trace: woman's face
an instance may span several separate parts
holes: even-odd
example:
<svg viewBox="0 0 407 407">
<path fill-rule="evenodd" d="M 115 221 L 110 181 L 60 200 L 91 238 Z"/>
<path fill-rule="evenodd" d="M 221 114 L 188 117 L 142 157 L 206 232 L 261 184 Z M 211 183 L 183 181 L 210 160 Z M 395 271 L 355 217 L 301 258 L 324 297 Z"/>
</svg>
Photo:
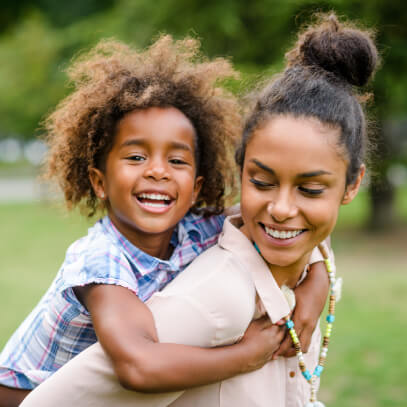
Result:
<svg viewBox="0 0 407 407">
<path fill-rule="evenodd" d="M 337 144 L 340 129 L 324 125 L 316 119 L 301 117 L 297 118 L 289 115 L 279 115 L 271 118 L 254 132 L 247 146 L 242 173 L 241 208 L 244 226 L 242 230 L 259 248 L 264 258 L 271 264 L 284 267 L 296 265 L 303 267 L 308 261 L 311 251 L 332 232 L 336 222 L 340 205 L 348 203 L 356 196 L 364 171 L 363 167 L 355 184 L 346 187 L 346 179 L 347 161 Z"/>
</svg>

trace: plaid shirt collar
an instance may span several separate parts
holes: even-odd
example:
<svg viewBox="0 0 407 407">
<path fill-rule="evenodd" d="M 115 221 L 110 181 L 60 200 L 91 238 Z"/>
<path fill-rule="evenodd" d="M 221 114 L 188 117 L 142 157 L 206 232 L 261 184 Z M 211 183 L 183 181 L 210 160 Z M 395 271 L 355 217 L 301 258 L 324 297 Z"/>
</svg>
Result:
<svg viewBox="0 0 407 407">
<path fill-rule="evenodd" d="M 114 225 L 107 215 L 99 221 L 108 236 L 118 245 L 122 247 L 128 259 L 137 269 L 140 274 L 144 276 L 153 272 L 159 269 L 168 271 L 174 273 L 178 273 L 183 267 L 194 259 L 197 255 L 203 251 L 202 244 L 203 236 L 195 221 L 196 216 L 188 212 L 178 224 L 174 230 L 171 239 L 171 245 L 175 248 L 169 260 L 165 260 L 149 255 L 130 242 Z"/>
</svg>

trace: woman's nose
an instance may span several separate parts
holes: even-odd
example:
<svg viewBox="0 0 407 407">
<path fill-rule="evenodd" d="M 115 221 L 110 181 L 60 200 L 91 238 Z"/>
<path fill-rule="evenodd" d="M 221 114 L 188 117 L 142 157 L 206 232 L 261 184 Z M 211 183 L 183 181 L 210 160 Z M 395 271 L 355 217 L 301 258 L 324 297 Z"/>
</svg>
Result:
<svg viewBox="0 0 407 407">
<path fill-rule="evenodd" d="M 280 223 L 297 215 L 298 209 L 296 203 L 294 199 L 288 191 L 279 191 L 274 197 L 274 199 L 268 204 L 267 209 L 268 212 L 272 217 L 275 221 Z"/>
</svg>

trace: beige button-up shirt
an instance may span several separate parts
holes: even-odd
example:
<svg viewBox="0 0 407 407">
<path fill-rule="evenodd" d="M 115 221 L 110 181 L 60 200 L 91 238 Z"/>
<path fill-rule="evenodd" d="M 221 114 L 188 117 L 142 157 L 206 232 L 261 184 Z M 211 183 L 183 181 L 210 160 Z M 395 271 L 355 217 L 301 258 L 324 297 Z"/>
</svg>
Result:
<svg viewBox="0 0 407 407">
<path fill-rule="evenodd" d="M 253 245 L 239 230 L 241 220 L 238 215 L 227 219 L 217 245 L 203 253 L 182 273 L 161 292 L 155 294 L 148 302 L 154 316 L 160 341 L 208 347 L 231 344 L 239 340 L 252 320 L 266 313 L 275 323 L 290 312 L 287 302 L 266 264 Z M 111 364 L 104 354 L 99 344 L 95 344 L 76 357 L 36 389 L 23 403 L 20 407 L 44 407 L 99 406 L 132 407 L 136 406 L 157 407 L 303 407 L 309 398 L 309 385 L 300 373 L 297 358 L 278 358 L 256 371 L 213 384 L 181 392 L 157 394 L 142 394 L 122 389 L 117 381 Z M 312 373 L 317 361 L 320 339 L 319 329 L 315 330 L 308 353 L 304 355 L 307 366 Z M 321 254 L 315 249 L 310 262 L 321 261 Z"/>
</svg>

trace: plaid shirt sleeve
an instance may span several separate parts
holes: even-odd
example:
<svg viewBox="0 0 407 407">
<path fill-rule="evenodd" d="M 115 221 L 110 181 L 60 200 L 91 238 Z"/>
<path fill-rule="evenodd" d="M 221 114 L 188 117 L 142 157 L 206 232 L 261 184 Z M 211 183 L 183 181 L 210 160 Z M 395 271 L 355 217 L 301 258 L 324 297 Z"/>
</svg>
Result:
<svg viewBox="0 0 407 407">
<path fill-rule="evenodd" d="M 77 299 L 72 288 L 92 283 L 113 284 L 125 287 L 137 294 L 138 290 L 138 284 L 137 277 L 123 254 L 106 239 L 100 238 L 90 241 L 95 236 L 91 234 L 73 244 L 68 250 L 65 261 L 51 286 L 38 304 L 9 340 L 0 355 L 0 384 L 15 388 L 32 389 L 42 382 L 69 360 L 92 344 L 97 341 L 90 315 Z"/>
</svg>

